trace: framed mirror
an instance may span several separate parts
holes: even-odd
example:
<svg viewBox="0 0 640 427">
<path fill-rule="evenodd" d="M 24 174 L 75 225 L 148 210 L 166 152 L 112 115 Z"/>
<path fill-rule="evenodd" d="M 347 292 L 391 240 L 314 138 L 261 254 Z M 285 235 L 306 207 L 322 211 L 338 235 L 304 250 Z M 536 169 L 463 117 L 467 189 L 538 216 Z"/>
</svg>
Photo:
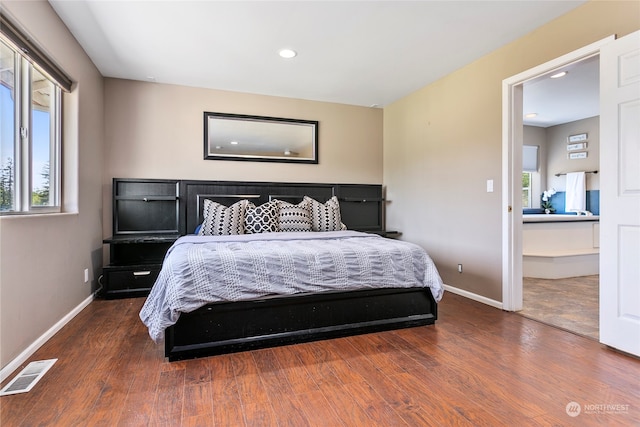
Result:
<svg viewBox="0 0 640 427">
<path fill-rule="evenodd" d="M 318 121 L 280 118 L 208 112 L 204 112 L 204 160 L 232 160 L 259 161 L 318 164 Z"/>
</svg>

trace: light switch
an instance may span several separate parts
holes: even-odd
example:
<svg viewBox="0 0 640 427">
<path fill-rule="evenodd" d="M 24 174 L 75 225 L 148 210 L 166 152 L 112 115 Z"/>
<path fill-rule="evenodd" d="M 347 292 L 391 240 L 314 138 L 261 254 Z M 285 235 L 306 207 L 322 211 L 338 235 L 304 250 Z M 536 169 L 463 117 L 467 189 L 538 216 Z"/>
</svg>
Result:
<svg viewBox="0 0 640 427">
<path fill-rule="evenodd" d="M 490 180 L 487 180 L 486 185 L 487 192 L 493 192 L 494 190 L 494 183 L 492 179 L 488 179 Z"/>
</svg>

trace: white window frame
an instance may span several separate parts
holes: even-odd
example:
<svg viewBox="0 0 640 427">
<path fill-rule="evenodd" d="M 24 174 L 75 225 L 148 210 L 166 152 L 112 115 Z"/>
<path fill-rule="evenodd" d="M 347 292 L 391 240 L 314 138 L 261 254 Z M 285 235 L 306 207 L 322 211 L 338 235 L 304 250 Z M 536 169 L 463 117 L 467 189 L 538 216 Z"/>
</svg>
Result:
<svg viewBox="0 0 640 427">
<path fill-rule="evenodd" d="M 12 210 L 1 211 L 0 215 L 61 213 L 61 187 L 62 167 L 61 163 L 62 147 L 62 90 L 58 83 L 45 71 L 29 61 L 11 41 L 2 36 L 1 41 L 14 51 L 14 117 L 15 121 L 14 150 L 14 201 Z M 53 84 L 50 102 L 49 171 L 49 206 L 33 206 L 33 146 L 32 131 L 33 127 L 32 106 L 32 72 L 34 68 Z"/>
</svg>

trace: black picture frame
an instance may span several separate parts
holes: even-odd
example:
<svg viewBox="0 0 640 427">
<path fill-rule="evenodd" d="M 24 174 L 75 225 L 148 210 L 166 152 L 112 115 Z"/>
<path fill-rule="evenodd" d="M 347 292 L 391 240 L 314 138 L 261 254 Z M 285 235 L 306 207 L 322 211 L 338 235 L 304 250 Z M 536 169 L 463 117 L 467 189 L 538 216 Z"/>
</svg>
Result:
<svg viewBox="0 0 640 427">
<path fill-rule="evenodd" d="M 204 112 L 203 116 L 204 126 L 204 160 L 224 160 L 293 163 L 318 164 L 318 149 L 319 121 L 285 118 L 212 112 Z"/>
</svg>

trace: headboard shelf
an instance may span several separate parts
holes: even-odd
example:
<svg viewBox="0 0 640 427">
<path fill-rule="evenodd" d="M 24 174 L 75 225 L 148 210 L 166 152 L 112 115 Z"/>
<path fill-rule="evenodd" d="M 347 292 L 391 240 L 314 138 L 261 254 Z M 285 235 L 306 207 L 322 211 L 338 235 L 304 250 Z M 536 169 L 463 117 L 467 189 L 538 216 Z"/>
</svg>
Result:
<svg viewBox="0 0 640 427">
<path fill-rule="evenodd" d="M 125 179 L 113 178 L 113 236 L 123 235 L 150 234 L 160 233 L 177 234 L 181 233 L 179 214 L 180 208 L 180 182 L 176 180 L 152 179 Z"/>
<path fill-rule="evenodd" d="M 276 199 L 295 204 L 303 200 L 304 196 L 309 196 L 323 203 L 335 195 L 340 202 L 342 222 L 350 229 L 355 230 L 384 233 L 385 229 L 383 219 L 384 200 L 381 184 L 350 184 L 228 181 L 144 179 L 133 179 L 113 178 L 113 196 L 114 212 L 113 235 L 170 233 L 180 235 L 191 234 L 202 221 L 202 209 L 206 198 L 228 206 L 242 199 L 247 199 L 257 205 Z"/>
<path fill-rule="evenodd" d="M 382 202 L 385 200 L 381 198 L 368 198 L 364 199 L 352 197 L 345 197 L 343 198 L 339 198 L 339 201 L 354 202 L 366 203 L 369 202 Z"/>
<path fill-rule="evenodd" d="M 148 202 L 155 201 L 174 200 L 178 200 L 178 196 L 145 196 L 147 197 L 139 196 L 117 196 L 116 195 L 115 200 L 132 200 Z"/>
</svg>

